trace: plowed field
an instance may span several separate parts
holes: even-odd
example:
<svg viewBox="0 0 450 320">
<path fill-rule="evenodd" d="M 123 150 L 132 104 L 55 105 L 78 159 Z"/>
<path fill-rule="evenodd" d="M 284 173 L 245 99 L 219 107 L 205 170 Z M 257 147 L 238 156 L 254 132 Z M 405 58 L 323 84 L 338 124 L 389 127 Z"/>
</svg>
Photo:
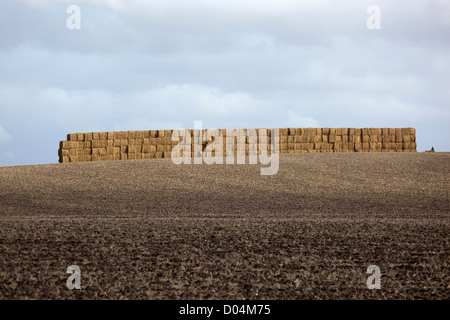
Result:
<svg viewBox="0 0 450 320">
<path fill-rule="evenodd" d="M 170 159 L 111 161 L 10 167 L 0 167 L 0 299 L 340 299 L 450 299 L 450 204 L 449 191 L 450 153 L 337 153 L 281 155 L 279 172 L 272 176 L 260 176 L 261 165 L 174 165 Z M 81 271 L 81 290 L 69 290 L 66 285 L 67 266 L 78 265 Z M 366 284 L 369 265 L 377 265 L 381 271 L 381 289 L 369 290 Z"/>
</svg>

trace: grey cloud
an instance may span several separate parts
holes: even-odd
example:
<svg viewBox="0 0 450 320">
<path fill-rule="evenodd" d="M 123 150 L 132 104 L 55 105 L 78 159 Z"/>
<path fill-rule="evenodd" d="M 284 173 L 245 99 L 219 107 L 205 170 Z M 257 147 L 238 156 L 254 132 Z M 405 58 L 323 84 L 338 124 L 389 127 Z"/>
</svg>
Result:
<svg viewBox="0 0 450 320">
<path fill-rule="evenodd" d="M 429 149 L 433 144 L 437 150 L 450 149 L 444 133 L 450 119 L 448 88 L 450 69 L 446 36 L 449 25 L 449 5 L 442 1 L 417 0 L 409 2 L 377 1 L 381 9 L 382 30 L 366 29 L 366 9 L 373 1 L 301 1 L 247 1 L 248 7 L 236 0 L 223 2 L 202 1 L 79 1 L 82 17 L 82 30 L 66 29 L 66 8 L 72 1 L 15 2 L 0 0 L 0 125 L 15 141 L 3 141 L 0 164 L 19 164 L 56 161 L 57 144 L 67 132 L 192 127 L 194 120 L 203 120 L 204 128 L 313 126 L 346 127 L 379 126 L 383 127 L 412 126 L 417 128 L 419 150 Z M 31 130 L 43 137 L 45 142 L 34 150 L 32 159 L 22 151 Z"/>
</svg>

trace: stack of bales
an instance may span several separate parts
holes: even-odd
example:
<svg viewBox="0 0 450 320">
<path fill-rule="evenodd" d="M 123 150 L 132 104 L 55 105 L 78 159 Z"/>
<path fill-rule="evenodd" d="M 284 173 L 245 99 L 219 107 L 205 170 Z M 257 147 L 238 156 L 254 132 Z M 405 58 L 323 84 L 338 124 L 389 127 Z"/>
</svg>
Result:
<svg viewBox="0 0 450 320">
<path fill-rule="evenodd" d="M 415 133 L 415 128 L 365 128 L 361 129 L 351 128 L 289 128 L 287 129 L 279 129 L 280 135 L 280 153 L 303 153 L 326 152 L 412 152 L 416 151 Z"/>
<path fill-rule="evenodd" d="M 172 148 L 171 134 L 171 130 L 147 130 L 145 131 L 129 131 L 107 132 L 81 133 L 68 134 L 67 141 L 61 141 L 60 144 L 59 154 L 60 162 L 78 162 L 91 161 L 112 160 L 145 159 L 170 157 L 170 153 Z"/>
<path fill-rule="evenodd" d="M 352 128 L 279 128 L 279 135 L 279 153 L 351 152 L 416 152 L 415 128 L 364 128 L 360 129 Z M 171 158 L 172 148 L 180 142 L 171 140 L 173 130 L 147 130 L 145 131 L 131 131 L 78 133 L 68 134 L 67 141 L 60 141 L 59 160 L 61 163 L 108 160 Z M 217 152 L 206 147 L 221 135 L 223 147 L 223 156 L 235 156 L 259 153 L 261 139 L 260 132 L 267 132 L 267 153 L 271 155 L 272 129 L 241 129 L 235 130 L 213 129 L 207 131 L 209 137 L 205 137 L 205 130 L 184 130 L 191 136 L 190 157 L 215 156 Z M 237 145 L 238 140 L 242 145 L 242 151 Z M 182 150 L 178 156 L 183 156 Z M 195 147 L 196 142 L 200 147 Z"/>
</svg>

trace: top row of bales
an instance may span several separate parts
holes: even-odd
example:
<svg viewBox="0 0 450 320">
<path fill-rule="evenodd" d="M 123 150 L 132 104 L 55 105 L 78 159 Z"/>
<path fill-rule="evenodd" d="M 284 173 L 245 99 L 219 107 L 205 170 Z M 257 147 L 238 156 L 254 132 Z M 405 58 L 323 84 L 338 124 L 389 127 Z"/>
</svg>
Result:
<svg viewBox="0 0 450 320">
<path fill-rule="evenodd" d="M 344 136 L 348 135 L 351 136 L 400 135 L 415 135 L 415 128 L 363 128 L 359 129 L 355 128 L 279 128 L 279 136 L 294 136 L 315 135 Z M 103 140 L 132 139 L 155 138 L 162 138 L 171 137 L 173 130 L 145 130 L 143 131 L 125 131 L 103 132 L 79 133 L 71 133 L 67 135 L 67 141 L 80 141 Z M 260 129 L 227 129 L 230 130 L 243 130 L 243 132 L 247 132 L 258 135 Z M 223 136 L 226 136 L 226 129 L 220 129 Z M 188 129 L 192 137 L 195 131 L 196 130 Z M 209 131 L 215 131 L 217 134 L 219 129 L 206 129 Z M 267 129 L 268 136 L 270 136 L 272 129 Z M 202 129 L 202 133 L 206 132 Z"/>
<path fill-rule="evenodd" d="M 286 135 L 326 135 L 348 135 L 352 136 L 383 135 L 415 135 L 415 128 L 284 128 L 279 131 L 281 136 Z"/>
<path fill-rule="evenodd" d="M 71 133 L 67 135 L 67 141 L 80 141 L 103 140 L 133 139 L 156 138 L 170 137 L 172 130 L 146 130 L 144 131 L 126 131 L 104 132 L 78 133 Z"/>
</svg>

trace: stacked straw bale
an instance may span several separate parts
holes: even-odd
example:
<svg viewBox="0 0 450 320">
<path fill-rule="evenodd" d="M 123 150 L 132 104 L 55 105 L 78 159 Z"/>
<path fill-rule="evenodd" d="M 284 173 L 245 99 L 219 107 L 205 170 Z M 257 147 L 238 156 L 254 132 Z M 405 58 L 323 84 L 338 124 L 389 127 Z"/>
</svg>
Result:
<svg viewBox="0 0 450 320">
<path fill-rule="evenodd" d="M 415 128 L 278 128 L 279 140 L 276 146 L 281 154 L 293 153 L 338 152 L 417 152 Z M 60 163 L 111 160 L 146 159 L 171 158 L 173 147 L 179 143 L 171 140 L 173 130 L 146 130 L 144 131 L 131 131 L 72 133 L 67 135 L 67 141 L 61 141 L 58 153 Z M 261 133 L 267 132 L 267 154 L 272 155 L 272 129 L 221 129 L 223 150 L 223 156 L 247 156 L 261 153 Z M 207 147 L 219 138 L 219 130 L 191 130 L 186 130 L 191 138 L 191 157 L 198 157 L 215 156 L 218 151 Z M 197 142 L 199 147 L 194 147 Z M 182 150 L 179 156 L 183 156 Z"/>
</svg>

